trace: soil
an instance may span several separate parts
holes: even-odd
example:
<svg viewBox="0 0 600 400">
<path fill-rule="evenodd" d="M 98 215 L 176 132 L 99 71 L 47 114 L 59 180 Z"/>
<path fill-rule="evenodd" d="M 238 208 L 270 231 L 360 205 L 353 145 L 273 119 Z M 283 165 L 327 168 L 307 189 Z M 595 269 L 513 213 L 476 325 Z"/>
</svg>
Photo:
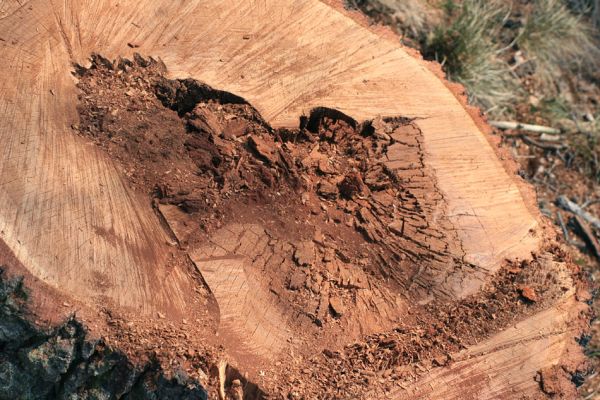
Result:
<svg viewBox="0 0 600 400">
<path fill-rule="evenodd" d="M 194 271 L 203 308 L 177 321 L 165 314 L 150 322 L 106 308 L 110 327 L 101 332 L 109 343 L 140 359 L 151 352 L 166 370 L 177 365 L 216 396 L 218 389 L 217 365 L 224 360 L 229 364 L 225 391 L 236 394 L 241 384 L 247 398 L 382 398 L 390 389 L 412 382 L 429 369 L 451 364 L 453 354 L 552 304 L 581 273 L 562 248 L 552 242 L 530 261 L 509 262 L 476 294 L 462 298 L 453 292 L 456 270 L 474 273 L 474 267 L 464 262 L 452 228 L 445 215 L 443 199 L 423 161 L 421 133 L 409 119 L 399 117 L 360 122 L 334 109 L 318 108 L 300 120 L 296 129 L 272 129 L 246 100 L 191 79 L 173 80 L 165 78 L 166 67 L 161 61 L 136 55 L 135 59 L 111 61 L 94 54 L 90 68 L 77 68 L 80 124 L 73 127 L 74 133 L 101 147 L 116 164 L 132 191 L 145 197 L 174 243 L 174 262 L 189 264 Z M 553 384 L 550 372 L 541 372 L 541 390 L 570 390 L 570 385 Z M 583 373 L 585 364 L 561 369 L 567 378 Z"/>
</svg>

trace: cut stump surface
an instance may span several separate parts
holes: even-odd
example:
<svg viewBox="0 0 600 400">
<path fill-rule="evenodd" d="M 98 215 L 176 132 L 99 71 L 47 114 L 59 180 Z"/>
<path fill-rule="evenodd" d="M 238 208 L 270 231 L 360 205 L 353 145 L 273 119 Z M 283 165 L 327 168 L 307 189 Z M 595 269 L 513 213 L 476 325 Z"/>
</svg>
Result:
<svg viewBox="0 0 600 400">
<path fill-rule="evenodd" d="M 297 129 L 301 116 L 312 116 L 307 128 L 321 133 L 319 109 L 343 123 L 328 133 L 367 126 L 375 132 L 373 143 L 390 143 L 379 162 L 382 173 L 397 180 L 416 199 L 414 208 L 400 209 L 393 220 L 376 211 L 395 207 L 372 176 L 346 176 L 337 181 L 331 159 L 316 148 L 300 162 L 323 179 L 308 197 L 296 196 L 313 216 L 323 212 L 340 233 L 357 230 L 369 241 L 393 249 L 412 249 L 397 265 L 413 257 L 426 260 L 406 278 L 400 274 L 382 277 L 342 251 L 323 244 L 318 231 L 308 240 L 315 243 L 328 272 L 316 275 L 300 239 L 282 245 L 289 257 L 287 280 L 265 282 L 263 272 L 273 268 L 264 252 L 283 236 L 268 236 L 261 221 L 230 224 L 213 233 L 203 245 L 190 246 L 188 255 L 219 306 L 219 332 L 232 345 L 230 356 L 244 368 L 243 359 L 275 360 L 294 343 L 293 334 L 331 320 L 340 345 L 395 327 L 413 300 L 422 305 L 438 301 L 458 302 L 482 292 L 507 262 L 527 261 L 547 248 L 553 234 L 536 210 L 533 192 L 515 173 L 514 165 L 497 146 L 477 111 L 467 106 L 461 88 L 444 81 L 439 66 L 424 61 L 389 32 L 369 25 L 358 14 L 345 10 L 339 1 L 296 0 L 175 2 L 164 0 L 121 2 L 106 0 L 68 1 L 34 0 L 25 3 L 9 0 L 3 3 L 0 25 L 0 237 L 3 243 L 0 263 L 16 260 L 35 278 L 91 307 L 110 307 L 147 316 L 166 315 L 174 320 L 184 318 L 198 289 L 187 261 L 176 257 L 198 228 L 179 216 L 181 205 L 153 205 L 147 194 L 131 188 L 131 174 L 101 147 L 74 133 L 79 127 L 77 78 L 74 65 L 90 66 L 90 54 L 98 53 L 111 60 L 122 56 L 134 60 L 133 51 L 162 60 L 167 67 L 166 77 L 198 80 L 253 106 L 270 129 Z M 392 398 L 513 398 L 515 388 L 521 393 L 538 394 L 537 371 L 580 356 L 572 344 L 578 326 L 572 323 L 580 308 L 569 276 L 562 281 L 565 290 L 540 309 L 474 346 L 452 355 L 453 363 L 434 368 L 403 389 L 386 393 Z M 247 148 L 269 169 L 294 151 L 252 135 Z M 195 109 L 196 119 L 187 123 L 198 131 L 223 130 L 224 138 L 245 136 L 244 125 L 229 125 Z M 300 307 L 287 309 L 286 298 L 274 287 L 296 292 L 305 287 L 319 295 Z M 359 205 L 336 211 L 319 205 L 316 201 L 342 201 Z M 374 194 L 369 207 L 363 193 Z M 419 296 L 399 294 L 399 288 Z M 347 243 L 358 239 L 348 232 Z M 346 288 L 359 294 L 349 298 Z"/>
</svg>

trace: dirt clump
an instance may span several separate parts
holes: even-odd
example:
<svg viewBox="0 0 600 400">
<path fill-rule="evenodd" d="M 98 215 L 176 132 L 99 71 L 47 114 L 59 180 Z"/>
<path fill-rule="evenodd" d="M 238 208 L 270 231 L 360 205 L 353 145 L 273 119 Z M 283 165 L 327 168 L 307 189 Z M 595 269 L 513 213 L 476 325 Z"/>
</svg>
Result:
<svg viewBox="0 0 600 400">
<path fill-rule="evenodd" d="M 424 371 L 452 363 L 452 354 L 551 304 L 563 294 L 563 283 L 571 273 L 560 250 L 551 246 L 531 261 L 508 263 L 491 281 L 474 266 L 465 262 L 456 231 L 446 216 L 444 200 L 423 160 L 422 134 L 409 118 L 393 117 L 360 122 L 334 109 L 318 108 L 300 119 L 298 128 L 272 128 L 246 100 L 191 79 L 173 80 L 165 77 L 166 66 L 158 60 L 136 56 L 133 61 L 122 59 L 111 61 L 95 55 L 89 68 L 78 68 L 81 122 L 74 131 L 102 148 L 121 171 L 132 191 L 145 197 L 177 247 L 182 261 L 192 263 L 213 306 L 206 314 L 190 316 L 187 320 L 205 322 L 215 330 L 204 338 L 207 345 L 182 351 L 205 357 L 205 366 L 224 356 L 247 376 L 230 374 L 226 385 L 232 399 L 240 396 L 240 384 L 247 396 L 250 380 L 277 398 L 379 398 L 393 387 L 415 381 Z M 147 348 L 162 339 L 119 320 L 114 327 L 123 343 L 139 334 Z M 463 282 L 468 275 L 480 288 L 474 296 L 461 294 L 473 288 Z M 171 330 L 173 336 L 186 335 L 185 323 Z M 204 380 L 215 391 L 215 379 Z"/>
</svg>

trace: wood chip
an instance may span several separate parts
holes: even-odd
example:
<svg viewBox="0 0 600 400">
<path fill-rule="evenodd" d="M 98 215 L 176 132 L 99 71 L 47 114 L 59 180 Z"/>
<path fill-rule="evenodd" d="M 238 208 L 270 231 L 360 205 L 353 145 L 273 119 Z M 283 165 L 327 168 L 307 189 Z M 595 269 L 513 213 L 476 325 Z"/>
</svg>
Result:
<svg viewBox="0 0 600 400">
<path fill-rule="evenodd" d="M 529 286 L 521 286 L 519 290 L 522 297 L 527 300 L 531 302 L 536 302 L 539 300 L 537 295 L 534 289 Z"/>
</svg>

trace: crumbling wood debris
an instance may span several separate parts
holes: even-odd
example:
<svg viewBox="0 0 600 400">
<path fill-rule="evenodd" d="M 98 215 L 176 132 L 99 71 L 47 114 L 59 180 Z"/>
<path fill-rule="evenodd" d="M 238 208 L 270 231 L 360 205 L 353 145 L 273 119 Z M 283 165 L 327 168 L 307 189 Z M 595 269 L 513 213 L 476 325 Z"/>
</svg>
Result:
<svg viewBox="0 0 600 400">
<path fill-rule="evenodd" d="M 577 204 L 573 202 L 563 195 L 560 195 L 556 201 L 557 205 L 565 210 L 570 212 L 578 216 L 584 220 L 591 225 L 594 229 L 600 230 L 600 219 L 599 219 L 587 212 L 581 207 Z"/>
<path fill-rule="evenodd" d="M 526 300 L 533 303 L 533 302 L 537 302 L 539 300 L 537 295 L 535 291 L 532 287 L 526 285 L 522 285 L 519 289 L 519 291 L 522 297 Z"/>
</svg>

